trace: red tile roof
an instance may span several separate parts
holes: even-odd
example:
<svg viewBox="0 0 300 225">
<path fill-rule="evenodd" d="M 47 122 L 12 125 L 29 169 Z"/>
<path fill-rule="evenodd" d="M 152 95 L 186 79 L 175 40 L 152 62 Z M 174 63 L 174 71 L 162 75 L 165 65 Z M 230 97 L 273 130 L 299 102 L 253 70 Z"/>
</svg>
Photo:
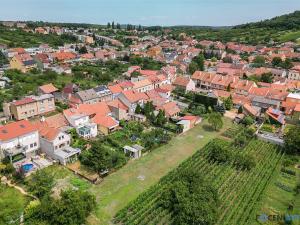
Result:
<svg viewBox="0 0 300 225">
<path fill-rule="evenodd" d="M 200 117 L 196 116 L 189 115 L 185 116 L 179 119 L 182 120 L 190 120 L 191 121 L 200 119 Z"/>
<path fill-rule="evenodd" d="M 71 52 L 57 52 L 53 54 L 53 58 L 55 58 L 60 61 L 67 60 L 75 59 L 76 58 L 76 54 Z"/>
<path fill-rule="evenodd" d="M 68 126 L 68 122 L 62 113 L 61 113 L 48 117 L 45 118 L 45 122 L 47 125 L 48 126 L 54 128 L 61 128 L 65 126 Z"/>
<path fill-rule="evenodd" d="M 300 104 L 297 104 L 295 108 L 294 107 L 294 111 L 299 112 L 300 112 Z"/>
<path fill-rule="evenodd" d="M 119 125 L 118 121 L 117 121 L 113 118 L 110 116 L 106 116 L 96 115 L 96 116 L 92 118 L 92 121 L 98 125 L 108 128 L 112 128 L 117 126 Z"/>
<path fill-rule="evenodd" d="M 2 141 L 6 141 L 25 135 L 34 132 L 38 130 L 35 126 L 28 121 L 26 120 L 21 120 L 23 121 L 14 122 L 0 127 L 0 140 Z"/>
<path fill-rule="evenodd" d="M 140 74 L 144 76 L 153 76 L 158 74 L 158 71 L 154 70 L 140 70 Z"/>
<path fill-rule="evenodd" d="M 104 116 L 108 115 L 111 112 L 106 102 L 98 102 L 100 103 L 90 104 L 79 104 L 77 108 L 73 108 L 65 110 L 63 112 L 65 116 L 81 115 L 85 115 L 89 116 L 98 114 Z"/>
<path fill-rule="evenodd" d="M 177 77 L 173 83 L 173 85 L 178 86 L 186 87 L 190 81 L 190 78 L 186 77 Z"/>
<path fill-rule="evenodd" d="M 15 58 L 21 62 L 23 62 L 33 60 L 33 59 L 29 54 L 25 53 L 24 54 L 20 54 L 15 56 Z"/>
<path fill-rule="evenodd" d="M 247 104 L 247 103 L 243 105 L 244 110 L 245 110 L 253 116 L 256 116 L 254 117 L 258 116 L 259 112 L 249 104 Z"/>
<path fill-rule="evenodd" d="M 114 94 L 121 93 L 122 91 L 122 89 L 119 84 L 115 84 L 117 85 L 108 86 L 108 89 Z"/>
<path fill-rule="evenodd" d="M 47 140 L 52 141 L 57 137 L 60 132 L 60 130 L 56 128 L 50 127 L 48 126 L 46 122 L 39 122 L 35 123 L 35 125 L 38 130 L 41 137 Z"/>
<path fill-rule="evenodd" d="M 116 108 L 119 108 L 125 110 L 129 110 L 129 108 L 122 102 L 118 99 L 115 99 L 115 100 L 108 102 L 107 101 L 108 106 Z"/>
<path fill-rule="evenodd" d="M 123 91 L 122 94 L 132 103 L 138 102 L 139 101 L 143 99 L 143 100 L 147 100 L 148 98 L 146 94 L 144 93 L 137 92 L 130 90 L 126 91 Z"/>
<path fill-rule="evenodd" d="M 262 88 L 254 87 L 249 91 L 249 95 L 250 94 L 257 96 L 265 96 L 263 97 L 268 96 L 266 95 L 270 92 L 270 88 Z"/>
<path fill-rule="evenodd" d="M 37 100 L 35 100 L 31 98 L 23 98 L 23 99 L 15 101 L 12 103 L 13 105 L 18 106 L 27 104 L 35 102 Z"/>
<path fill-rule="evenodd" d="M 176 103 L 174 102 L 169 102 L 165 104 L 160 107 L 156 108 L 159 110 L 164 110 L 166 115 L 166 116 L 171 117 L 180 112 L 180 110 Z"/>
<path fill-rule="evenodd" d="M 51 83 L 49 84 L 47 84 L 39 87 L 39 88 L 43 93 L 48 94 L 58 91 L 58 89 Z"/>
</svg>

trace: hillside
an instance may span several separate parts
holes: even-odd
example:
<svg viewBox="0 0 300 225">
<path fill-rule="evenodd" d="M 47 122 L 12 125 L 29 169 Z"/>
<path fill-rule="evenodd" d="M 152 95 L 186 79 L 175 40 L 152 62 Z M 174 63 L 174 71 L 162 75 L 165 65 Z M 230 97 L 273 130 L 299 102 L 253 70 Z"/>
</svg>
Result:
<svg viewBox="0 0 300 225">
<path fill-rule="evenodd" d="M 232 27 L 221 27 L 217 29 L 213 27 L 198 27 L 198 29 L 191 27 L 177 27 L 173 28 L 173 34 L 177 37 L 180 33 L 184 32 L 190 35 L 194 36 L 199 40 L 209 40 L 227 42 L 231 41 L 243 43 L 252 45 L 263 44 L 267 44 L 271 41 L 280 42 L 295 41 L 299 40 L 300 36 L 300 11 L 296 11 L 293 13 L 280 16 L 270 19 L 258 22 L 251 23 L 239 25 Z"/>
<path fill-rule="evenodd" d="M 249 23 L 236 26 L 232 29 L 252 29 L 267 28 L 274 29 L 283 30 L 300 29 L 300 11 L 295 11 L 295 12 L 288 14 L 272 18 L 272 19 L 265 20 L 258 22 Z"/>
</svg>

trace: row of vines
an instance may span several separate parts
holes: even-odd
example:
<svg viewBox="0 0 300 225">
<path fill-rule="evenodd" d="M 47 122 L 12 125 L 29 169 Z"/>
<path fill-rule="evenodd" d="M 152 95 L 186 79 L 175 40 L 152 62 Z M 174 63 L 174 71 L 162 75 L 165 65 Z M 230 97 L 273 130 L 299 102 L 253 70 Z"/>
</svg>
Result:
<svg viewBox="0 0 300 225">
<path fill-rule="evenodd" d="M 172 184 L 178 170 L 190 168 L 202 174 L 208 179 L 217 187 L 221 202 L 219 209 L 219 217 L 215 225 L 250 225 L 255 217 L 257 209 L 257 202 L 268 184 L 282 157 L 282 153 L 274 145 L 257 140 L 251 140 L 244 149 L 240 150 L 242 154 L 249 154 L 256 158 L 256 166 L 250 170 L 241 170 L 237 169 L 230 163 L 219 164 L 210 162 L 207 158 L 211 146 L 213 142 L 221 142 L 222 145 L 230 146 L 230 142 L 218 139 L 215 139 L 184 162 L 177 168 L 164 177 L 155 185 L 142 194 L 125 208 L 118 212 L 114 219 L 115 224 L 141 225 L 156 224 L 172 224 L 172 216 L 168 211 L 163 209 L 160 205 L 160 195 L 167 186 Z M 232 147 L 233 152 L 238 150 Z"/>
</svg>

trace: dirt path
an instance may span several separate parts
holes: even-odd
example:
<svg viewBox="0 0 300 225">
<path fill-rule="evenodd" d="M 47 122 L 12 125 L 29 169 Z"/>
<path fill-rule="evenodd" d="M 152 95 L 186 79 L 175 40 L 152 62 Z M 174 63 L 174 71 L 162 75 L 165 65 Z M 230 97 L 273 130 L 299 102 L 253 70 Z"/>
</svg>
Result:
<svg viewBox="0 0 300 225">
<path fill-rule="evenodd" d="M 22 194 L 29 197 L 33 198 L 37 200 L 38 199 L 37 197 L 30 194 L 21 187 L 14 184 L 12 184 L 11 180 L 6 180 L 8 181 L 3 182 L 4 184 L 17 190 Z"/>
</svg>

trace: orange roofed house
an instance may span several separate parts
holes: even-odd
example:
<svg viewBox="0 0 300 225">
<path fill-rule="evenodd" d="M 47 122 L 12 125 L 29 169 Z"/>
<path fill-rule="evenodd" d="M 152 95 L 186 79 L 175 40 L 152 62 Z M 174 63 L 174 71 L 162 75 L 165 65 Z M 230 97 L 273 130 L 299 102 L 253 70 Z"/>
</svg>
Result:
<svg viewBox="0 0 300 225">
<path fill-rule="evenodd" d="M 195 89 L 195 82 L 191 79 L 188 77 L 177 77 L 173 83 L 171 84 L 177 89 L 179 89 L 184 91 L 185 92 L 194 91 Z"/>
<path fill-rule="evenodd" d="M 212 87 L 212 82 L 216 75 L 212 73 L 204 72 L 200 71 L 196 71 L 192 76 L 192 80 L 195 82 L 196 87 L 204 89 L 211 89 Z"/>
<path fill-rule="evenodd" d="M 52 125 L 43 120 L 42 121 L 36 122 L 35 125 L 39 132 L 39 138 L 42 152 L 46 153 L 49 156 L 54 159 L 58 160 L 61 164 L 65 165 L 69 162 L 76 160 L 81 151 L 78 149 L 73 148 L 70 146 L 71 142 L 71 138 L 69 134 L 66 133 L 55 127 L 52 127 Z"/>
<path fill-rule="evenodd" d="M 165 104 L 156 108 L 156 110 L 163 110 L 165 112 L 165 116 L 168 118 L 177 118 L 180 112 L 180 109 L 175 102 L 169 102 Z"/>
<path fill-rule="evenodd" d="M 145 93 L 141 92 L 137 92 L 130 90 L 129 90 L 121 92 L 118 96 L 118 99 L 129 109 L 129 113 L 134 113 L 136 108 L 138 104 L 141 106 L 143 106 L 146 101 L 148 100 L 148 96 Z"/>
<path fill-rule="evenodd" d="M 196 125 L 200 123 L 202 120 L 202 118 L 197 116 L 185 116 L 179 119 L 181 120 L 177 123 L 177 125 L 181 125 L 183 129 L 182 131 L 183 133 L 191 129 Z"/>
<path fill-rule="evenodd" d="M 76 57 L 77 57 L 75 53 L 69 52 L 57 52 L 52 54 L 52 58 L 57 61 L 66 61 L 76 59 Z"/>
<path fill-rule="evenodd" d="M 106 135 L 113 131 L 118 127 L 119 123 L 118 121 L 111 117 L 112 114 L 108 105 L 106 102 L 100 102 L 93 104 L 80 104 L 75 108 L 64 110 L 64 114 L 66 118 L 72 126 L 76 128 L 77 132 L 82 136 L 88 138 L 97 136 L 97 130 L 99 130 L 102 134 Z M 96 126 L 96 131 L 94 130 Z"/>
<path fill-rule="evenodd" d="M 14 122 L 0 127 L 0 158 L 8 157 L 12 160 L 15 155 L 22 154 L 25 156 L 31 155 L 36 153 L 40 146 L 39 141 L 39 136 L 38 129 L 32 124 L 29 121 L 23 120 L 22 121 Z"/>
<path fill-rule="evenodd" d="M 11 60 L 10 61 L 10 65 L 11 69 L 15 69 L 19 70 L 24 73 L 25 73 L 31 70 L 32 69 L 37 68 L 37 64 L 36 63 L 33 59 L 29 54 L 25 53 L 26 54 L 21 54 L 13 56 Z"/>
</svg>

